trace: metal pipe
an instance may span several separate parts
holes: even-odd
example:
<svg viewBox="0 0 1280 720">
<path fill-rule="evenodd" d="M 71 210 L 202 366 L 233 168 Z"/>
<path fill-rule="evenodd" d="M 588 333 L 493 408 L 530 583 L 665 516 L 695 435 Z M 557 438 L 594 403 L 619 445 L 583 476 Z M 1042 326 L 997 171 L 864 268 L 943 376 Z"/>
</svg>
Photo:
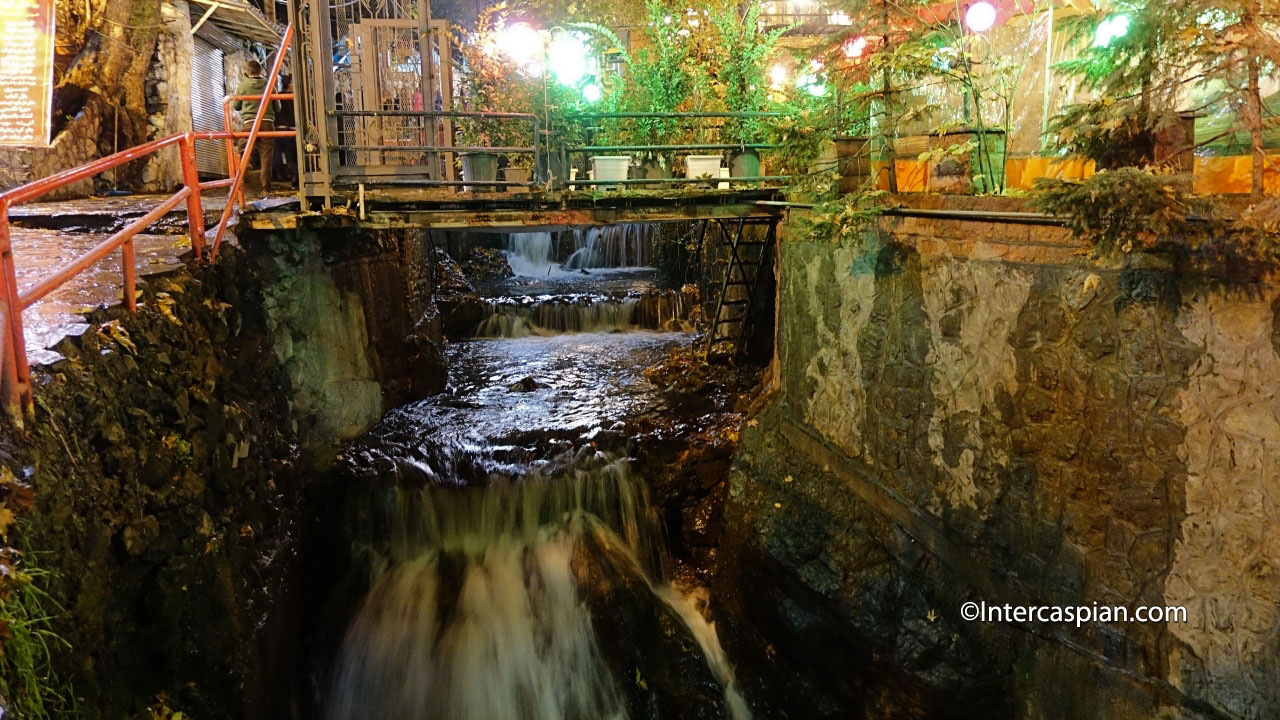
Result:
<svg viewBox="0 0 1280 720">
<path fill-rule="evenodd" d="M 881 208 L 881 214 L 888 216 L 996 222 L 1000 223 L 1054 226 L 1065 226 L 1067 221 L 1061 217 L 1042 213 L 970 210 L 928 209 L 912 208 L 898 206 Z M 781 201 L 763 201 L 753 201 L 753 204 L 762 206 L 807 209 L 813 209 L 816 205 L 809 203 L 800 203 Z"/>
<path fill-rule="evenodd" d="M 753 176 L 755 177 L 705 178 L 663 178 L 641 179 L 609 180 L 584 180 L 578 179 L 572 182 L 576 185 L 629 185 L 658 183 L 667 184 L 727 182 L 753 182 L 780 181 L 788 179 L 792 176 Z"/>
<path fill-rule="evenodd" d="M 537 120 L 537 115 L 526 113 L 463 111 L 417 111 L 395 110 L 328 110 L 327 115 L 334 117 L 419 117 L 426 118 L 449 117 L 467 117 L 501 119 L 524 119 Z"/>
<path fill-rule="evenodd" d="M 335 150 L 365 151 L 404 152 L 408 151 L 417 152 L 437 152 L 446 151 L 464 153 L 516 154 L 536 154 L 537 149 L 533 147 L 499 147 L 465 146 L 413 145 L 349 145 L 341 144 L 333 146 Z"/>
<path fill-rule="evenodd" d="M 758 111 L 738 111 L 734 112 L 652 112 L 583 113 L 564 116 L 566 120 L 591 119 L 618 119 L 637 118 L 674 119 L 685 118 L 698 119 L 721 118 L 762 118 L 783 117 L 785 113 Z"/>
<path fill-rule="evenodd" d="M 244 172 L 237 172 L 221 216 L 216 234 L 210 250 L 210 260 L 215 260 L 234 206 L 233 200 L 242 189 L 244 178 Z M 294 23 L 290 22 L 287 26 L 265 87 L 272 88 L 276 83 L 294 33 Z M 268 101 L 264 100 L 259 104 L 240 164 L 246 168 L 268 106 Z"/>
<path fill-rule="evenodd" d="M 129 236 L 124 241 L 121 246 L 124 283 L 123 296 L 126 308 L 132 313 L 136 313 L 137 309 L 136 296 L 136 276 L 135 257 L 133 237 Z"/>
<path fill-rule="evenodd" d="M 4 408 L 15 422 L 21 424 L 26 396 L 24 378 L 20 367 L 25 365 L 25 345 L 21 320 L 21 308 L 17 301 L 16 284 L 16 274 L 13 262 L 8 214 L 9 203 L 0 198 L 0 323 L 0 346 L 3 350 L 0 363 L 3 374 L 0 378 L 0 382 L 3 386 L 3 398 Z"/>
<path fill-rule="evenodd" d="M 628 145 L 606 146 L 581 146 L 568 148 L 568 152 L 572 153 L 587 152 L 633 152 L 656 151 L 705 150 L 769 149 L 775 149 L 777 145 L 758 143 L 749 143 L 747 144 L 701 144 L 679 145 Z"/>
</svg>

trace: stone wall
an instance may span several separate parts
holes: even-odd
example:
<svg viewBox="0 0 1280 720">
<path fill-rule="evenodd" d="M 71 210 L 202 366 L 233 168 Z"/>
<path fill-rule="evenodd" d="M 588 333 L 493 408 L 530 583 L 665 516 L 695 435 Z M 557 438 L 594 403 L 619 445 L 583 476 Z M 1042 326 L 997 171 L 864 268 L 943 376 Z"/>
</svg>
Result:
<svg viewBox="0 0 1280 720">
<path fill-rule="evenodd" d="M 797 214 L 787 226 L 781 249 L 776 396 L 756 427 L 747 429 L 731 477 L 719 579 L 729 638 L 742 658 L 761 651 L 791 672 L 746 668 L 749 687 L 782 699 L 791 717 L 922 717 L 1115 718 L 1280 717 L 1280 471 L 1267 449 L 1279 445 L 1280 283 L 1230 284 L 1179 269 L 1169 258 L 1142 256 L 1105 268 L 1087 260 L 1063 229 L 983 222 L 883 218 L 876 229 L 845 245 L 818 244 L 805 237 Z M 986 624 L 962 621 L 959 608 L 966 601 L 1028 605 L 1186 606 L 1186 623 Z M 993 201 L 922 199 L 934 203 L 1002 204 Z M 755 592 L 733 598 L 733 587 L 753 587 Z"/>
<path fill-rule="evenodd" d="M 155 139 L 192 130 L 191 85 L 193 43 L 188 5 L 185 0 L 162 3 L 160 7 L 161 32 L 157 39 L 154 57 L 146 81 L 146 103 L 150 138 Z M 143 190 L 162 193 L 182 184 L 182 169 L 179 149 L 175 146 L 156 153 L 147 163 L 142 175 Z"/>
<path fill-rule="evenodd" d="M 48 577 L 44 588 L 61 607 L 52 629 L 70 645 L 55 647 L 55 668 L 72 685 L 80 718 L 151 718 L 156 698 L 194 718 L 289 718 L 295 693 L 307 691 L 298 660 L 298 546 L 306 529 L 308 484 L 350 438 L 377 421 L 385 409 L 441 385 L 444 379 L 425 245 L 416 233 L 334 234 L 326 236 L 290 233 L 243 237 L 241 248 L 224 248 L 217 266 L 193 265 L 145 280 L 136 316 L 118 308 L 94 311 L 88 331 L 59 345 L 65 360 L 33 370 L 37 411 L 26 435 L 8 430 L 0 436 L 0 458 L 34 486 L 37 508 L 24 523 L 24 545 Z"/>
</svg>

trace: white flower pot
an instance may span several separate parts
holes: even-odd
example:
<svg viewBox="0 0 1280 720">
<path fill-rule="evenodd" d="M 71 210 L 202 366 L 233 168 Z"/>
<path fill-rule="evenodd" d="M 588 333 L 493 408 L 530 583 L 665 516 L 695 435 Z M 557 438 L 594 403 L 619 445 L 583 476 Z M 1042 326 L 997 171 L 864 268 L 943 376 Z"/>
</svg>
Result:
<svg viewBox="0 0 1280 720">
<path fill-rule="evenodd" d="M 630 156 L 594 156 L 591 158 L 593 179 L 599 181 L 627 180 L 631 160 Z M 608 190 L 617 188 L 618 186 L 598 185 L 596 187 Z"/>
<path fill-rule="evenodd" d="M 720 155 L 691 155 L 686 157 L 686 179 L 695 179 L 704 177 L 719 178 L 722 158 Z"/>
</svg>

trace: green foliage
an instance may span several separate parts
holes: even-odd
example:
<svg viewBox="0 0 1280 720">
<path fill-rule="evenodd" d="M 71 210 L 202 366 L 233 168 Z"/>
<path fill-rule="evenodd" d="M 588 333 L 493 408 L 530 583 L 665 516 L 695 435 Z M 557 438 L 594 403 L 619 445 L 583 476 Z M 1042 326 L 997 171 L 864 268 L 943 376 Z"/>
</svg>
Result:
<svg viewBox="0 0 1280 720">
<path fill-rule="evenodd" d="M 765 33 L 759 29 L 762 4 L 752 2 L 741 17 L 735 8 L 727 7 L 711 16 L 718 35 L 722 59 L 717 72 L 725 108 L 732 112 L 755 112 L 765 110 L 768 103 L 767 81 L 765 65 L 779 38 L 788 28 L 778 28 Z M 725 139 L 744 144 L 758 142 L 762 135 L 762 126 L 760 118 L 732 118 L 726 123 L 724 131 Z"/>
<path fill-rule="evenodd" d="M 23 720 L 41 720 L 60 716 L 71 707 L 69 694 L 54 674 L 50 662 L 52 646 L 70 646 L 50 629 L 50 612 L 57 604 L 38 586 L 48 574 L 33 566 L 29 559 L 24 559 L 19 570 L 18 552 L 6 547 L 0 553 L 0 567 L 5 571 L 0 592 L 0 633 L 4 634 L 0 647 L 0 691 L 8 701 L 8 709 Z"/>
<path fill-rule="evenodd" d="M 538 102 L 542 96 L 542 82 L 527 77 L 513 68 L 500 52 L 497 37 L 506 26 L 507 6 L 499 2 L 481 11 L 471 32 L 455 27 L 456 45 L 464 63 L 458 74 L 461 93 L 458 99 L 462 108 L 469 111 L 486 112 L 534 113 L 539 109 Z M 528 122 L 510 119 L 484 118 L 465 118 L 456 121 L 461 144 L 465 146 L 508 147 L 527 147 L 533 144 L 532 129 Z M 518 164 L 528 163 L 529 156 L 512 156 L 512 160 Z"/>
<path fill-rule="evenodd" d="M 1097 161 L 1102 168 L 1149 164 L 1155 160 L 1156 136 L 1175 123 L 1178 110 L 1201 110 L 1236 118 L 1236 128 L 1243 126 L 1260 147 L 1263 125 L 1258 78 L 1273 72 L 1280 63 L 1280 39 L 1265 25 L 1280 9 L 1277 0 L 1181 0 L 1177 2 L 1118 0 L 1110 8 L 1112 14 L 1123 12 L 1129 16 L 1128 32 L 1102 47 L 1094 43 L 1094 34 L 1106 15 L 1088 15 L 1066 20 L 1062 26 L 1071 41 L 1084 48 L 1077 57 L 1057 64 L 1056 71 L 1091 91 L 1096 99 L 1067 107 L 1053 123 L 1056 149 Z M 1254 168 L 1256 188 L 1261 189 L 1261 162 Z"/>
<path fill-rule="evenodd" d="M 884 210 L 877 202 L 886 194 L 881 191 L 867 191 L 862 193 L 845 195 L 835 200 L 817 204 L 800 222 L 804 237 L 814 242 L 826 242 L 838 244 L 845 244 L 858 241 L 860 236 L 872 227 Z"/>
<path fill-rule="evenodd" d="M 1208 235 L 1209 225 L 1188 220 L 1188 216 L 1197 211 L 1208 212 L 1202 201 L 1197 201 L 1175 177 L 1147 169 L 1122 168 L 1101 172 L 1083 181 L 1038 179 L 1029 203 L 1036 209 L 1065 219 L 1068 229 L 1091 245 L 1095 256 L 1107 259 L 1173 242 L 1179 242 L 1194 247 Z"/>
<path fill-rule="evenodd" d="M 838 188 L 838 175 L 834 166 L 833 135 L 837 116 L 831 103 L 814 103 L 802 92 L 793 93 L 788 101 L 782 104 L 783 117 L 777 119 L 767 127 L 767 139 L 769 143 L 778 146 L 769 153 L 771 172 L 791 177 L 787 189 L 787 197 L 792 200 L 807 201 L 829 198 Z"/>
<path fill-rule="evenodd" d="M 680 34 L 681 24 L 673 19 L 683 16 L 683 6 L 666 0 L 645 0 L 647 20 L 643 33 L 647 44 L 632 54 L 624 97 L 620 105 L 622 111 L 669 113 L 676 112 L 689 97 L 692 89 L 692 80 L 688 65 L 690 46 L 685 37 Z M 667 118 L 640 118 L 618 123 L 611 135 L 624 144 L 671 144 L 681 129 L 679 120 Z"/>
</svg>

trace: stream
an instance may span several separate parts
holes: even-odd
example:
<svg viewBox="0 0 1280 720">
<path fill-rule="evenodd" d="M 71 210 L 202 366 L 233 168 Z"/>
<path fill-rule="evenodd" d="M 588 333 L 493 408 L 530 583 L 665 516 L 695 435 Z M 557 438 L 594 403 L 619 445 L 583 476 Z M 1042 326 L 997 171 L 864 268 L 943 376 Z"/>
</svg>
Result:
<svg viewBox="0 0 1280 720">
<path fill-rule="evenodd" d="M 624 429 L 628 418 L 665 411 L 663 395 L 641 372 L 690 338 L 688 299 L 653 290 L 652 231 L 623 227 L 586 231 L 565 263 L 555 263 L 549 233 L 509 235 L 505 249 L 515 277 L 484 289 L 488 314 L 471 338 L 448 345 L 449 384 L 444 393 L 395 409 L 342 456 L 342 472 L 358 480 L 344 500 L 347 573 L 330 601 L 346 624 L 315 679 L 320 717 L 332 720 L 614 720 L 668 717 L 747 719 L 752 716 L 734 685 L 733 672 L 706 612 L 707 592 L 673 582 L 661 526 L 645 480 L 633 471 L 634 442 Z"/>
</svg>

